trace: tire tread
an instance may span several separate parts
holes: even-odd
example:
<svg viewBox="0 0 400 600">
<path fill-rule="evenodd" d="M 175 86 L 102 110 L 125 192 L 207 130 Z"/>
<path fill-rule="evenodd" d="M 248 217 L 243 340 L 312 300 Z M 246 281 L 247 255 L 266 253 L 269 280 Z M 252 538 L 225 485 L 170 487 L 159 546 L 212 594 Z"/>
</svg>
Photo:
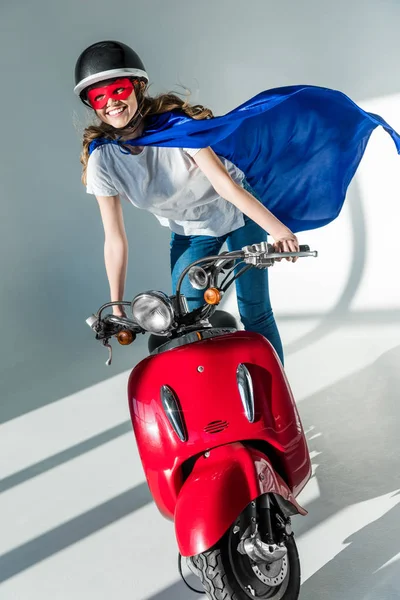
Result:
<svg viewBox="0 0 400 600">
<path fill-rule="evenodd" d="M 190 558 L 191 563 L 200 579 L 209 600 L 239 600 L 238 596 L 232 589 L 228 582 L 227 575 L 223 565 L 220 548 L 215 549 Z"/>
<path fill-rule="evenodd" d="M 227 539 L 223 538 L 214 548 L 203 553 L 189 558 L 190 568 L 195 575 L 199 578 L 206 594 L 209 600 L 243 600 L 244 596 L 244 592 L 233 588 L 230 582 L 232 578 L 229 567 L 227 572 L 227 557 L 223 552 L 226 547 Z M 298 600 L 300 589 L 300 565 L 299 558 L 294 538 L 292 536 L 290 546 L 292 579 L 290 585 L 290 590 L 286 590 L 283 596 L 278 596 L 288 600 Z"/>
</svg>

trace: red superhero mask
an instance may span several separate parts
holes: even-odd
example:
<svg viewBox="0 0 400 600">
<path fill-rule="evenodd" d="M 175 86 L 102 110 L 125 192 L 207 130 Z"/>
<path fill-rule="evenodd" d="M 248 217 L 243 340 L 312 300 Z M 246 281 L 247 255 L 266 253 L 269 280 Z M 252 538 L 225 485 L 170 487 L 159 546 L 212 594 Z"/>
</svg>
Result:
<svg viewBox="0 0 400 600">
<path fill-rule="evenodd" d="M 115 100 L 126 100 L 131 94 L 134 88 L 132 81 L 128 78 L 121 78 L 115 80 L 111 83 L 101 87 L 97 87 L 92 89 L 87 92 L 87 97 L 89 102 L 93 109 L 98 110 L 104 108 L 107 104 L 108 100 L 111 98 Z"/>
</svg>

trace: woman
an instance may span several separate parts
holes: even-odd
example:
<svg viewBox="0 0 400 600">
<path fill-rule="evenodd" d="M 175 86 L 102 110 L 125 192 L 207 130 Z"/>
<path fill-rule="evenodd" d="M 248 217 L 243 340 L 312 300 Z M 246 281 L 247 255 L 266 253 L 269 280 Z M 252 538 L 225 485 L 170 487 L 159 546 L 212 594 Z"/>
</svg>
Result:
<svg viewBox="0 0 400 600">
<path fill-rule="evenodd" d="M 227 160 L 219 158 L 211 148 L 192 149 L 146 146 L 128 146 L 123 142 L 141 135 L 145 130 L 149 117 L 173 110 L 179 110 L 194 119 L 213 118 L 211 111 L 201 106 L 191 106 L 171 93 L 152 98 L 146 95 L 148 77 L 142 61 L 132 49 L 119 42 L 106 41 L 93 44 L 80 55 L 75 68 L 76 92 L 84 103 L 93 109 L 100 121 L 98 125 L 87 128 L 84 133 L 81 161 L 83 165 L 83 181 L 87 187 L 87 192 L 95 195 L 98 201 L 105 232 L 105 264 L 110 287 L 111 302 L 123 299 L 127 265 L 128 247 L 120 199 L 127 199 L 135 206 L 152 212 L 162 225 L 171 228 L 171 265 L 173 288 L 183 269 L 191 262 L 204 256 L 217 254 L 225 241 L 229 251 L 267 239 L 267 232 L 272 236 L 278 251 L 296 252 L 299 248 L 296 236 L 258 200 L 244 178 L 243 172 Z M 241 319 L 246 330 L 259 332 L 271 342 L 283 363 L 282 345 L 270 303 L 267 270 L 251 269 L 236 281 L 238 304 Z M 191 310 L 203 302 L 202 291 L 192 289 L 187 280 L 182 289 L 188 300 Z M 99 138 L 107 138 L 117 142 L 93 147 L 93 141 Z M 123 314 L 122 309 L 116 305 L 114 314 Z"/>
</svg>

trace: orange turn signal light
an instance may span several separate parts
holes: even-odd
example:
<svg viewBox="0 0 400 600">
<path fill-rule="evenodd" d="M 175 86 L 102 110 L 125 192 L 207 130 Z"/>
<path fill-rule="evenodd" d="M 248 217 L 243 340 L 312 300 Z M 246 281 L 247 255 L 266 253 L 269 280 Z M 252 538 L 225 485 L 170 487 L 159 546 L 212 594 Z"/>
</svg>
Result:
<svg viewBox="0 0 400 600">
<path fill-rule="evenodd" d="M 216 288 L 212 287 L 206 290 L 204 294 L 204 299 L 207 304 L 212 305 L 216 305 L 220 303 L 222 296 L 221 292 Z"/>
<path fill-rule="evenodd" d="M 132 343 L 135 340 L 136 336 L 135 334 L 128 330 L 124 330 L 120 332 L 116 335 L 118 342 L 122 345 L 128 345 Z"/>
</svg>

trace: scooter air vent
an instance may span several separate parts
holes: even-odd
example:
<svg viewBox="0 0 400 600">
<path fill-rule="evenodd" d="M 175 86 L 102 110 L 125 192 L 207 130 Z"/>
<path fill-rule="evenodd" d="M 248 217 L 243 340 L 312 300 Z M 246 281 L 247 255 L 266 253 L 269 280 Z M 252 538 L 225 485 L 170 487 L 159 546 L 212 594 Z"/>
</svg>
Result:
<svg viewBox="0 0 400 600">
<path fill-rule="evenodd" d="M 204 429 L 205 432 L 211 434 L 215 434 L 220 432 L 227 428 L 229 425 L 228 421 L 217 420 L 209 423 L 208 424 Z"/>
</svg>

